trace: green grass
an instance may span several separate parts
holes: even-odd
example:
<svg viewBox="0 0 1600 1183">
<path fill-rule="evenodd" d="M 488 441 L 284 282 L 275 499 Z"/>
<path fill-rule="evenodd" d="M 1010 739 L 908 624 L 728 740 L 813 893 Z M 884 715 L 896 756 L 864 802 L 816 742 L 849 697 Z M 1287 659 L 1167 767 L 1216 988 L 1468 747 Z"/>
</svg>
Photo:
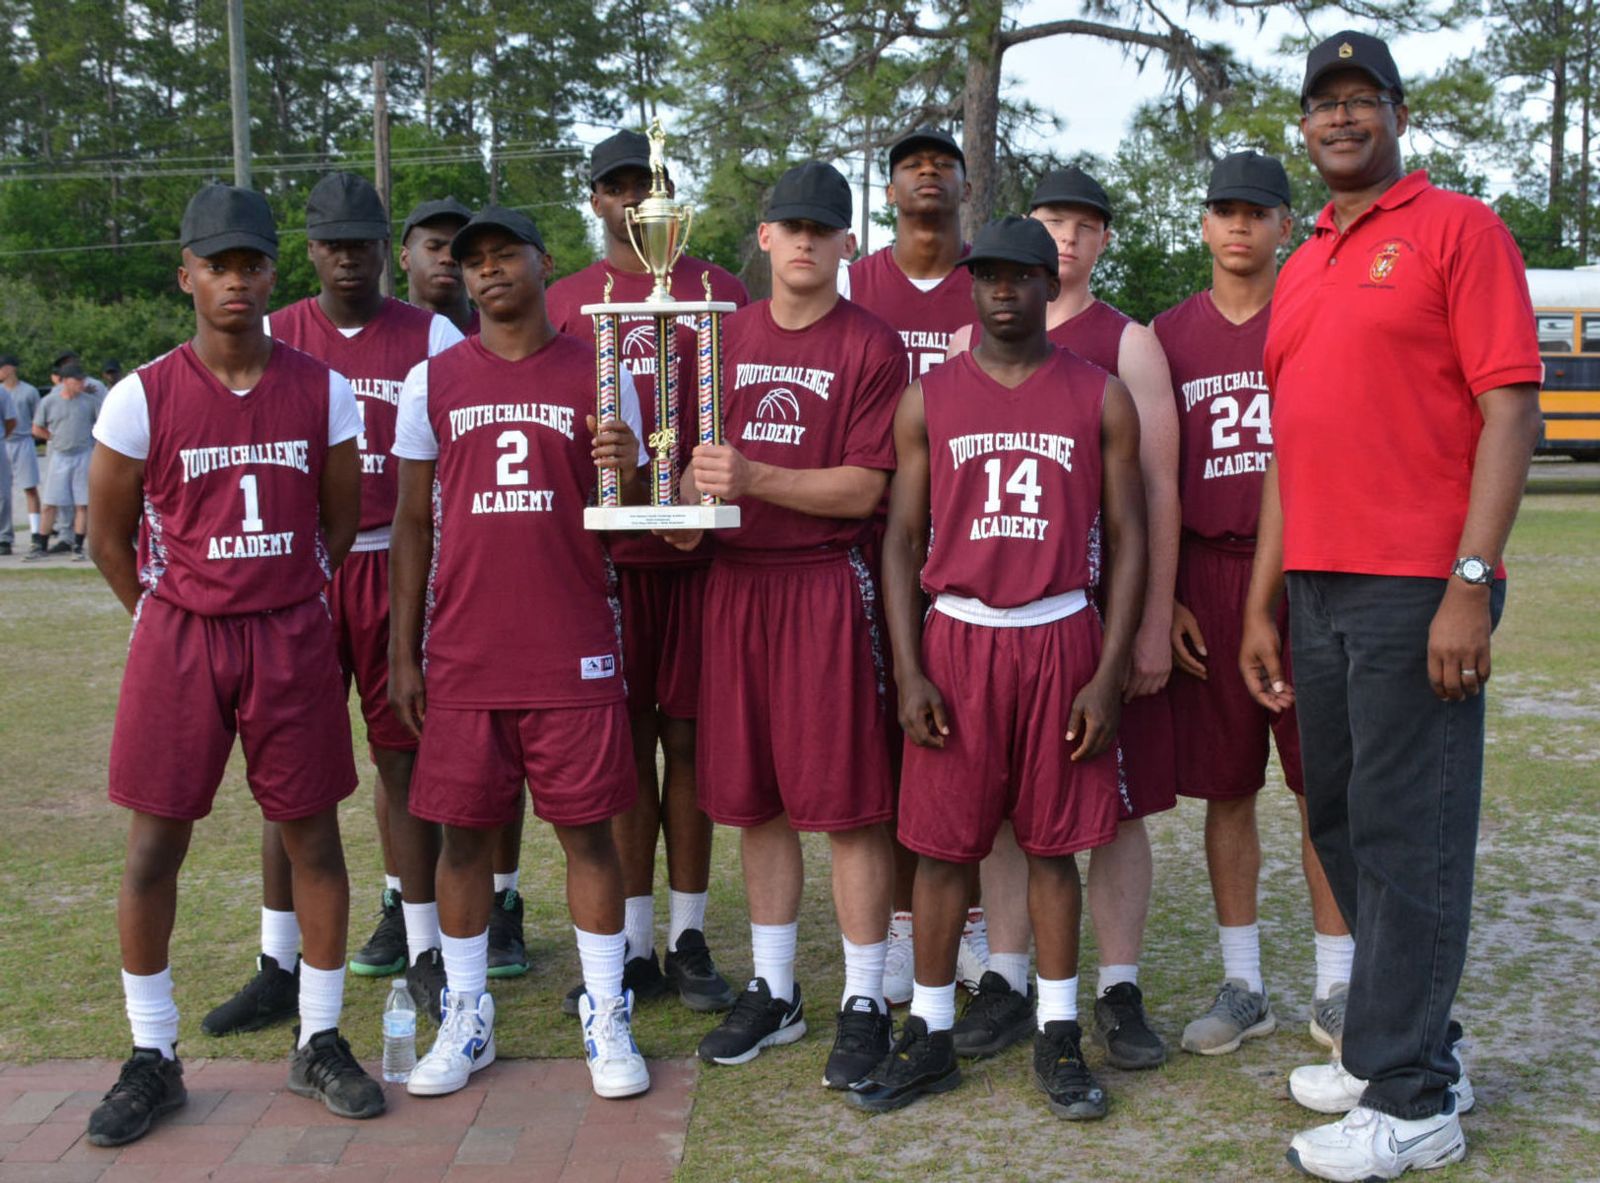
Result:
<svg viewBox="0 0 1600 1183">
<path fill-rule="evenodd" d="M 1481 1109 L 1466 1120 L 1471 1154 L 1439 1179 L 1594 1179 L 1600 1155 L 1600 1055 L 1587 1031 L 1600 970 L 1600 656 L 1600 485 L 1566 477 L 1533 486 L 1511 544 L 1508 610 L 1497 635 L 1474 937 L 1460 1004 Z M 701 1072 L 681 1179 L 730 1180 L 1085 1177 L 1100 1180 L 1249 1180 L 1287 1177 L 1282 1148 L 1310 1119 L 1286 1098 L 1285 1072 L 1321 1054 L 1306 1033 L 1312 982 L 1311 930 L 1299 868 L 1294 805 L 1275 778 L 1261 797 L 1263 962 L 1281 1029 L 1228 1057 L 1175 1056 L 1164 1070 L 1141 1074 L 1102 1071 L 1114 1108 L 1105 1123 L 1069 1126 L 1048 1115 L 1028 1081 L 1025 1047 L 969 1069 L 962 1090 L 886 1118 L 864 1118 L 819 1087 L 843 971 L 829 897 L 826 842 L 809 838 L 800 968 L 814 1034 L 742 1068 Z M 0 670 L 0 996 L 7 1004 L 0 1060 L 123 1055 L 126 1042 L 113 912 L 126 816 L 105 800 L 106 758 L 129 622 L 92 571 L 28 571 L 0 570 Z M 235 759 L 211 817 L 199 824 L 183 875 L 173 956 L 185 1055 L 286 1056 L 287 1029 L 217 1041 L 199 1034 L 198 1018 L 246 979 L 256 947 L 258 817 Z M 1154 1021 L 1173 1044 L 1184 1023 L 1207 1005 L 1220 973 L 1201 843 L 1201 808 L 1191 801 L 1152 821 L 1157 881 L 1142 978 Z M 578 1056 L 577 1028 L 556 1006 L 579 972 L 562 898 L 562 860 L 547 828 L 530 824 L 522 870 L 534 973 L 496 986 L 502 1056 Z M 719 830 L 707 931 L 729 977 L 746 974 L 749 954 L 735 834 Z M 375 917 L 379 869 L 370 811 L 371 768 L 363 764 L 364 786 L 341 810 L 353 885 L 352 944 L 363 940 Z M 708 1022 L 672 1004 L 642 1010 L 637 1037 L 649 1056 L 690 1055 Z M 376 1056 L 386 980 L 349 978 L 345 1027 L 361 1056 Z M 1098 958 L 1086 931 L 1084 1000 Z"/>
</svg>

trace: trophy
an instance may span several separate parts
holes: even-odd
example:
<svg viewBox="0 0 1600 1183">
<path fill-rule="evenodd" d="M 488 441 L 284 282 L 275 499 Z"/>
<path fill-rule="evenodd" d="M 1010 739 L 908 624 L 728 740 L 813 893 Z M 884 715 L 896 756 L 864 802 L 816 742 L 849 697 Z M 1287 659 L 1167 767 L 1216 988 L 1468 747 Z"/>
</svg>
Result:
<svg viewBox="0 0 1600 1183">
<path fill-rule="evenodd" d="M 701 274 L 705 300 L 683 301 L 671 295 L 671 273 L 685 247 L 693 217 L 691 206 L 673 201 L 667 187 L 664 151 L 665 135 L 657 118 L 649 128 L 651 181 L 650 196 L 625 212 L 630 241 L 655 283 L 646 301 L 635 303 L 611 303 L 611 279 L 607 280 L 603 303 L 582 305 L 580 313 L 593 317 L 596 337 L 597 421 L 619 419 L 620 324 L 623 316 L 655 320 L 656 380 L 656 428 L 647 441 L 651 450 L 651 499 L 648 505 L 622 506 L 617 471 L 606 468 L 600 472 L 598 504 L 585 509 L 584 526 L 590 530 L 730 528 L 739 525 L 740 509 L 706 493 L 694 504 L 678 503 L 680 445 L 677 327 L 682 318 L 696 331 L 697 443 L 722 443 L 722 317 L 736 310 L 735 303 L 712 301 L 709 273 Z"/>
</svg>

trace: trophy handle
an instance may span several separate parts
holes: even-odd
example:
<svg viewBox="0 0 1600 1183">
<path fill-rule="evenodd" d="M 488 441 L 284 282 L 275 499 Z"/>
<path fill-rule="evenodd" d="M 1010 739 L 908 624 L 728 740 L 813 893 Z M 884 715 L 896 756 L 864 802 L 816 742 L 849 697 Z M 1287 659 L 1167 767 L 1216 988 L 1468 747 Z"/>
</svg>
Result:
<svg viewBox="0 0 1600 1183">
<path fill-rule="evenodd" d="M 686 204 L 682 204 L 676 207 L 681 216 L 677 248 L 672 260 L 667 269 L 667 275 L 671 275 L 678 261 L 684 253 L 691 231 L 694 219 L 694 208 Z"/>
<path fill-rule="evenodd" d="M 649 269 L 649 265 L 641 245 L 636 228 L 638 226 L 637 207 L 629 206 L 624 209 L 624 218 L 630 244 L 633 248 L 642 265 Z"/>
</svg>

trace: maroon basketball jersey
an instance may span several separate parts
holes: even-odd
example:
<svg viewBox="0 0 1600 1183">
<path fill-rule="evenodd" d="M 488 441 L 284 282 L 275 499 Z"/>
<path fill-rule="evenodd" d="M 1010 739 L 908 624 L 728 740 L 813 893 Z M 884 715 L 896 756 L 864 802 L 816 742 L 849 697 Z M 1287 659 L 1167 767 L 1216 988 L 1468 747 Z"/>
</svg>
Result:
<svg viewBox="0 0 1600 1183">
<path fill-rule="evenodd" d="M 1152 324 L 1170 365 L 1180 427 L 1179 483 L 1183 529 L 1208 538 L 1253 538 L 1256 532 L 1264 473 L 1272 452 L 1269 397 L 1263 373 L 1263 356 L 1270 319 L 1270 304 L 1245 323 L 1236 326 L 1218 311 L 1207 289 L 1159 315 Z"/>
<path fill-rule="evenodd" d="M 532 356 L 511 362 L 486 350 L 476 335 L 427 361 L 427 418 L 438 443 L 434 507 L 435 549 L 428 585 L 423 657 L 429 701 L 454 708 L 491 709 L 579 706 L 622 700 L 623 684 L 609 566 L 597 534 L 583 528 L 582 514 L 597 481 L 585 417 L 594 412 L 594 349 L 575 338 L 559 335 Z"/>
<path fill-rule="evenodd" d="M 894 467 L 893 416 L 905 383 L 905 360 L 899 336 L 878 318 L 848 300 L 842 299 L 823 317 L 802 330 L 784 330 L 772 319 L 769 300 L 754 304 L 727 318 L 724 338 L 726 439 L 748 459 L 782 467 L 807 469 L 855 466 L 891 472 Z M 741 499 L 741 527 L 717 533 L 719 545 L 751 550 L 790 551 L 857 545 L 869 530 L 868 521 L 817 517 L 751 498 Z"/>
<path fill-rule="evenodd" d="M 908 364 L 908 383 L 944 361 L 952 332 L 972 322 L 974 315 L 971 272 L 967 267 L 957 266 L 928 292 L 919 289 L 894 260 L 892 245 L 856 260 L 849 267 L 850 299 L 873 313 L 901 335 Z"/>
<path fill-rule="evenodd" d="M 1113 375 L 1118 376 L 1119 349 L 1123 333 L 1132 318 L 1105 302 L 1094 300 L 1087 308 L 1049 331 L 1048 336 L 1054 344 L 1070 350 Z"/>
<path fill-rule="evenodd" d="M 552 324 L 561 332 L 595 343 L 594 319 L 578 311 L 584 304 L 603 302 L 607 277 L 615 277 L 610 298 L 613 303 L 645 302 L 655 281 L 649 274 L 618 271 L 602 260 L 553 284 L 547 292 L 547 308 Z M 654 318 L 633 316 L 619 318 L 619 355 L 633 377 L 639 400 L 645 444 L 656 427 L 656 351 Z M 680 456 L 686 464 L 698 430 L 697 341 L 692 317 L 680 317 L 677 330 Z M 609 533 L 605 539 L 614 562 L 627 566 L 682 566 L 708 562 L 709 549 L 683 552 L 648 532 Z M 682 256 L 672 271 L 671 291 L 678 300 L 704 300 L 701 274 L 709 272 L 713 299 L 743 306 L 749 302 L 745 287 L 733 274 L 711 263 Z"/>
<path fill-rule="evenodd" d="M 987 375 L 969 351 L 924 376 L 921 383 L 930 456 L 931 540 L 921 583 L 930 594 L 948 593 L 978 599 L 991 607 L 1008 608 L 1095 585 L 1100 564 L 1101 420 L 1107 376 L 1104 370 L 1058 348 L 1047 362 L 1020 385 L 1011 389 Z"/>
<path fill-rule="evenodd" d="M 242 397 L 223 386 L 186 344 L 139 370 L 148 409 L 150 440 L 144 471 L 144 517 L 141 534 L 141 581 L 149 593 L 190 613 L 212 616 L 264 612 L 296 605 L 320 594 L 331 574 L 320 518 L 320 487 L 329 441 L 329 366 L 280 342 L 255 388 Z"/>
<path fill-rule="evenodd" d="M 387 526 L 393 521 L 398 485 L 390 452 L 394 443 L 396 412 L 401 387 L 411 368 L 428 357 L 429 335 L 435 313 L 392 298 L 385 299 L 379 314 L 348 339 L 335 327 L 312 296 L 269 314 L 270 335 L 322 360 L 351 382 L 362 418 L 362 432 L 358 437 L 362 469 L 360 530 L 366 531 Z"/>
</svg>

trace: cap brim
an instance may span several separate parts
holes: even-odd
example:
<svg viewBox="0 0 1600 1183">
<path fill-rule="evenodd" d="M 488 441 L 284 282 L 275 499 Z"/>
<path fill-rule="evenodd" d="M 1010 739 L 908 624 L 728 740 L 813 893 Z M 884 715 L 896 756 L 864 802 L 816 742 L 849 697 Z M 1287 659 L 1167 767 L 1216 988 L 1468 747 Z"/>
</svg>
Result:
<svg viewBox="0 0 1600 1183">
<path fill-rule="evenodd" d="M 1004 248 L 997 248 L 978 253 L 970 253 L 958 260 L 956 265 L 971 268 L 979 264 L 989 262 L 1009 262 L 1024 266 L 1039 266 L 1051 274 L 1055 274 L 1057 261 L 1053 258 L 1048 262 L 1019 250 L 1011 251 Z"/>
<path fill-rule="evenodd" d="M 241 249 L 257 251 L 274 260 L 277 256 L 278 248 L 276 241 L 248 231 L 230 231 L 185 243 L 184 248 L 203 258 L 210 258 L 232 250 Z"/>
<path fill-rule="evenodd" d="M 364 221 L 333 222 L 307 228 L 307 236 L 310 240 L 327 242 L 334 241 L 368 241 L 388 239 L 392 233 L 387 223 Z"/>
<path fill-rule="evenodd" d="M 458 261 L 462 258 L 471 242 L 480 232 L 487 230 L 498 230 L 511 236 L 516 240 L 532 246 L 543 255 L 547 251 L 542 242 L 528 240 L 522 231 L 517 228 L 498 221 L 485 219 L 472 221 L 463 226 L 452 239 L 450 250 L 451 256 Z"/>
<path fill-rule="evenodd" d="M 790 203 L 768 207 L 761 220 L 769 223 L 796 220 L 804 220 L 835 229 L 848 229 L 852 225 L 849 219 L 843 219 L 838 211 L 823 205 L 807 203 Z"/>
<path fill-rule="evenodd" d="M 651 172 L 651 166 L 648 157 L 628 157 L 611 161 L 601 171 L 591 171 L 590 182 L 592 184 L 621 169 L 628 168 L 636 168 L 646 172 Z"/>
<path fill-rule="evenodd" d="M 1288 198 L 1265 189 L 1242 185 L 1235 185 L 1208 192 L 1204 203 L 1208 205 L 1224 201 L 1243 201 L 1266 208 L 1274 208 L 1289 204 Z"/>
<path fill-rule="evenodd" d="M 920 146 L 930 145 L 950 154 L 957 158 L 965 169 L 965 159 L 962 150 L 952 143 L 930 136 L 908 138 L 897 143 L 891 149 L 888 158 L 889 167 L 891 172 L 899 161 Z"/>
</svg>

